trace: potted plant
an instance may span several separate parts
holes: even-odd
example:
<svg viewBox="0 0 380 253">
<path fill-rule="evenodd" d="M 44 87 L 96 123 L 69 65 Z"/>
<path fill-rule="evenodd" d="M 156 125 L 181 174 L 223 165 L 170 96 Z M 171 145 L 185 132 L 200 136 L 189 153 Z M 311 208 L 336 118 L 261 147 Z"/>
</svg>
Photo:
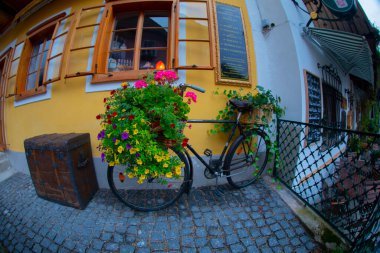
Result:
<svg viewBox="0 0 380 253">
<path fill-rule="evenodd" d="M 169 157 L 168 145 L 180 149 L 188 142 L 183 133 L 189 111 L 191 101 L 196 101 L 195 93 L 189 92 L 185 95 L 189 100 L 185 102 L 179 89 L 173 85 L 178 78 L 175 72 L 168 70 L 148 74 L 132 86 L 126 82 L 122 83 L 119 89 L 111 91 L 110 96 L 104 99 L 105 112 L 95 116 L 100 121 L 101 129 L 98 135 L 99 145 L 102 161 L 106 161 L 110 166 L 119 165 L 126 165 L 123 177 L 138 178 L 138 183 L 142 183 L 148 178 L 161 176 L 169 178 L 180 176 L 181 161 L 176 157 Z"/>
<path fill-rule="evenodd" d="M 279 117 L 283 115 L 285 111 L 279 104 L 281 102 L 281 98 L 273 95 L 272 90 L 267 90 L 260 86 L 256 86 L 253 92 L 249 92 L 243 95 L 241 91 L 231 90 L 224 90 L 223 94 L 229 99 L 236 99 L 252 103 L 252 111 L 244 113 L 241 117 L 241 122 L 244 124 L 257 124 L 267 126 L 271 123 L 273 113 Z M 228 102 L 225 107 L 218 112 L 216 119 L 221 120 L 233 120 L 236 116 L 236 112 L 234 107 Z M 210 133 L 227 132 L 231 129 L 231 125 L 229 124 L 216 124 Z"/>
</svg>

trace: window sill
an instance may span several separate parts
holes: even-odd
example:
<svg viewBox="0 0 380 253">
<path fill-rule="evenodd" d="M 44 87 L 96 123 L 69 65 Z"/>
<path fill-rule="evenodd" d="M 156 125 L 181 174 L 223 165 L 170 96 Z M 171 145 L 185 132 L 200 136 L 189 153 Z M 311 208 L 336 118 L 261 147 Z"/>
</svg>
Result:
<svg viewBox="0 0 380 253">
<path fill-rule="evenodd" d="M 156 71 L 156 69 L 150 69 L 148 70 L 142 70 L 126 72 L 113 72 L 101 74 L 94 74 L 92 79 L 91 84 L 103 84 L 107 82 L 111 82 L 122 81 L 120 82 L 128 81 L 132 81 L 140 79 L 143 75 L 148 73 L 151 72 Z"/>
<path fill-rule="evenodd" d="M 16 107 L 28 104 L 45 100 L 51 99 L 51 84 L 50 84 L 45 87 L 46 86 L 41 86 L 39 91 L 35 92 L 33 89 L 33 92 L 23 92 L 22 94 L 18 95 L 15 97 L 14 106 Z"/>
<path fill-rule="evenodd" d="M 15 98 L 16 101 L 20 101 L 34 96 L 40 95 L 46 93 L 46 86 L 41 86 L 37 88 L 36 89 L 23 92 L 17 95 Z"/>
</svg>

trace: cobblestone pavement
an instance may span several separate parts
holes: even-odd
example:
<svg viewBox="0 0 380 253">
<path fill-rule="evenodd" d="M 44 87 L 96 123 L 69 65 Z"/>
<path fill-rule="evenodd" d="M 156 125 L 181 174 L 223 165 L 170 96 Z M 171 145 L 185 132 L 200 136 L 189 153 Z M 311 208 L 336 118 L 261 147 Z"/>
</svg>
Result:
<svg viewBox="0 0 380 253">
<path fill-rule="evenodd" d="M 78 210 L 41 199 L 36 195 L 33 184 L 29 176 L 18 173 L 0 184 L 0 239 L 10 252 L 157 252 L 321 252 L 320 247 L 302 226 L 300 222 L 278 195 L 263 182 L 259 182 L 242 190 L 230 190 L 227 186 L 223 196 L 217 196 L 211 188 L 193 189 L 189 196 L 184 195 L 177 204 L 162 211 L 146 213 L 136 212 L 121 204 L 109 190 L 99 190 L 85 210 Z"/>
</svg>

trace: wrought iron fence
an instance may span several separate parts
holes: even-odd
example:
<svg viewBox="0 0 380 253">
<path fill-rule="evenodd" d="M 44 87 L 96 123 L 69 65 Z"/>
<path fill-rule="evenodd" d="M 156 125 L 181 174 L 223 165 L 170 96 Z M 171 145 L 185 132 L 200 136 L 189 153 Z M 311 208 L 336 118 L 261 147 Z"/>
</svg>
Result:
<svg viewBox="0 0 380 253">
<path fill-rule="evenodd" d="M 346 239 L 351 243 L 353 248 L 360 249 L 367 247 L 364 252 L 380 246 L 380 213 L 380 135 L 365 133 L 285 120 L 278 120 L 277 135 L 280 162 L 273 174 L 278 178 L 302 200 L 307 204 L 329 223 Z M 359 243 L 363 247 L 358 247 Z"/>
</svg>

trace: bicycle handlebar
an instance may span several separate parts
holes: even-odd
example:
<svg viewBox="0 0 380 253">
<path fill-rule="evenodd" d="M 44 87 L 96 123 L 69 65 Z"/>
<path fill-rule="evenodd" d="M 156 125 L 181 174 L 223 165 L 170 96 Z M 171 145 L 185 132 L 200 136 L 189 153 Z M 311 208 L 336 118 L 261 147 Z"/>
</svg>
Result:
<svg viewBox="0 0 380 253">
<path fill-rule="evenodd" d="M 198 86 L 190 84 L 183 83 L 179 85 L 181 86 L 179 87 L 186 89 L 186 88 L 190 88 L 196 90 L 200 92 L 205 93 L 205 89 L 202 88 Z"/>
</svg>

